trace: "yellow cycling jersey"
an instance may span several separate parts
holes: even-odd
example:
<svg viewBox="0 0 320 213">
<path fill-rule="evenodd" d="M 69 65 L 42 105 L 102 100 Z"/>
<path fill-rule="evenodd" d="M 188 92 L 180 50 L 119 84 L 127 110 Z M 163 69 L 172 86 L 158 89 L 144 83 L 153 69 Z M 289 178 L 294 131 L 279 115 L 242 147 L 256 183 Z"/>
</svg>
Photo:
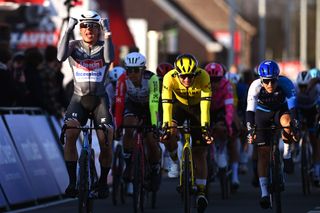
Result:
<svg viewBox="0 0 320 213">
<path fill-rule="evenodd" d="M 178 71 L 174 69 L 170 71 L 164 76 L 163 81 L 162 94 L 163 116 L 163 124 L 168 123 L 170 127 L 172 123 L 172 110 L 173 98 L 175 98 L 180 102 L 185 105 L 196 105 L 200 103 L 201 117 L 201 125 L 204 126 L 207 124 L 210 125 L 210 107 L 212 91 L 211 90 L 210 78 L 207 72 L 201 68 L 197 68 L 196 73 L 191 86 L 187 88 L 181 84 L 180 79 L 179 81 Z"/>
</svg>

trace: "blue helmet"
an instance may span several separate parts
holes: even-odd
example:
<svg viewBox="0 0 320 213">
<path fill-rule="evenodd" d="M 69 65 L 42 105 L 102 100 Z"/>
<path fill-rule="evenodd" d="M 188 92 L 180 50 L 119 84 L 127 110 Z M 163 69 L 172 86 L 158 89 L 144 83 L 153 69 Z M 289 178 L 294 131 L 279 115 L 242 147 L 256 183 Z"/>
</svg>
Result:
<svg viewBox="0 0 320 213">
<path fill-rule="evenodd" d="M 277 78 L 279 76 L 280 70 L 278 65 L 275 61 L 271 60 L 263 60 L 265 61 L 261 62 L 258 68 L 258 75 L 262 78 Z"/>
</svg>

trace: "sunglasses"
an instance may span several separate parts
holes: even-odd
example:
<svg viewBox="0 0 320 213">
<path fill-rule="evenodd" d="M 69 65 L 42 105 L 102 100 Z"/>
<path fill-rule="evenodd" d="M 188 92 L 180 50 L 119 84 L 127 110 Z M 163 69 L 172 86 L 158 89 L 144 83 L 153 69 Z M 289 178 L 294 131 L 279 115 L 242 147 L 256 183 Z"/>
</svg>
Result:
<svg viewBox="0 0 320 213">
<path fill-rule="evenodd" d="M 80 28 L 98 28 L 101 26 L 99 24 L 95 23 L 80 23 Z"/>
<path fill-rule="evenodd" d="M 216 83 L 221 81 L 222 77 L 210 77 L 210 81 Z"/>
<path fill-rule="evenodd" d="M 142 71 L 144 69 L 141 67 L 135 67 L 133 68 L 127 68 L 127 70 L 126 70 L 128 74 L 135 73 L 137 74 L 138 73 Z"/>
<path fill-rule="evenodd" d="M 262 81 L 263 83 L 268 85 L 271 81 L 271 84 L 273 84 L 277 82 L 277 78 L 273 78 L 271 79 L 262 79 Z"/>
<path fill-rule="evenodd" d="M 187 78 L 189 79 L 193 79 L 195 76 L 195 74 L 183 74 L 181 75 L 180 73 L 179 77 L 184 80 Z"/>
</svg>

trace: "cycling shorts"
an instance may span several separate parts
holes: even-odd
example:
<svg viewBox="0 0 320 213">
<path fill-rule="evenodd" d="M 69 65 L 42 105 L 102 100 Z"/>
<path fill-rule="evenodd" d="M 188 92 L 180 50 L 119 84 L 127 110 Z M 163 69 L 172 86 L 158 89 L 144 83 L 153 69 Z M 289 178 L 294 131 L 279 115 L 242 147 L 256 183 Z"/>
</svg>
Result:
<svg viewBox="0 0 320 213">
<path fill-rule="evenodd" d="M 95 126 L 104 124 L 109 125 L 113 125 L 112 117 L 110 113 L 109 108 L 108 98 L 105 96 L 95 96 L 91 95 L 81 96 L 74 94 L 73 94 L 65 116 L 65 120 L 75 119 L 79 121 L 82 126 L 86 124 L 90 114 L 91 112 L 94 123 Z"/>
<path fill-rule="evenodd" d="M 257 129 L 262 128 L 270 128 L 270 126 L 275 122 L 276 126 L 280 126 L 280 119 L 282 115 L 286 114 L 290 114 L 290 111 L 289 111 L 287 106 L 285 104 L 284 106 L 279 109 L 280 110 L 268 112 L 257 109 L 255 113 L 255 122 Z M 256 130 L 256 135 L 255 144 L 258 146 L 269 146 L 272 139 L 272 130 L 258 130 L 257 132 Z M 273 123 L 272 119 L 273 120 L 275 121 Z"/>
<path fill-rule="evenodd" d="M 190 125 L 193 126 L 201 126 L 200 114 L 200 103 L 195 105 L 190 105 L 188 106 L 183 104 L 177 100 L 173 103 L 172 117 L 174 122 L 179 126 L 183 125 L 186 120 L 186 119 L 190 119 Z M 207 146 L 207 144 L 202 137 L 202 133 L 200 128 L 198 129 L 191 129 L 192 142 L 192 146 Z"/>
<path fill-rule="evenodd" d="M 133 102 L 132 100 L 128 99 L 126 99 L 125 104 L 124 117 L 129 116 L 136 116 L 140 119 L 143 119 L 144 121 L 144 125 L 151 126 L 151 117 L 150 112 L 149 103 L 143 103 Z"/>
</svg>

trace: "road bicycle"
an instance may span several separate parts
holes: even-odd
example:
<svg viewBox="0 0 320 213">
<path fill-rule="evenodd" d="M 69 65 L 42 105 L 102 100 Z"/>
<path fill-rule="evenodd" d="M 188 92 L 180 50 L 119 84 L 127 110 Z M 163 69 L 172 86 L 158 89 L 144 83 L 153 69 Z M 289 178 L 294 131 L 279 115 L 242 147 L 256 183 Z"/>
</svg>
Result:
<svg viewBox="0 0 320 213">
<path fill-rule="evenodd" d="M 144 212 L 145 198 L 147 197 L 148 191 L 146 186 L 150 178 L 150 173 L 151 169 L 149 165 L 144 146 L 144 134 L 150 131 L 155 131 L 153 127 L 145 125 L 143 123 L 139 125 L 122 125 L 121 128 L 124 129 L 134 129 L 134 134 L 135 142 L 133 152 L 131 156 L 131 160 L 133 167 L 133 181 L 133 207 L 134 213 L 140 212 Z M 152 195 L 151 198 L 151 202 L 152 208 L 155 208 L 156 202 L 156 191 L 151 191 Z"/>
<path fill-rule="evenodd" d="M 282 168 L 283 168 L 283 164 L 282 159 L 280 154 L 279 143 L 279 137 L 278 130 L 280 130 L 286 128 L 291 128 L 289 127 L 280 127 L 273 123 L 272 123 L 270 127 L 268 128 L 258 128 L 254 127 L 252 136 L 253 134 L 254 136 L 257 131 L 260 131 L 271 130 L 270 151 L 269 160 L 268 187 L 269 194 L 270 198 L 270 207 L 275 210 L 276 213 L 281 213 L 282 211 L 282 207 L 281 192 L 284 191 L 284 180 Z"/>
<path fill-rule="evenodd" d="M 175 128 L 180 131 L 180 132 L 183 136 L 184 144 L 182 151 L 182 154 L 180 162 L 180 174 L 179 185 L 177 186 L 177 190 L 181 195 L 183 201 L 184 207 L 184 211 L 185 213 L 189 213 L 191 212 L 192 204 L 192 195 L 195 195 L 197 190 L 196 183 L 195 185 L 194 168 L 192 154 L 192 146 L 191 129 L 206 129 L 207 131 L 207 127 L 199 126 L 191 126 L 189 120 L 187 120 L 186 125 L 178 126 L 170 126 L 172 127 L 166 126 L 164 127 L 165 131 L 161 134 L 165 135 L 167 130 L 171 128 Z"/>
<path fill-rule="evenodd" d="M 80 156 L 78 162 L 79 163 L 78 180 L 77 186 L 79 190 L 78 199 L 78 213 L 93 213 L 93 201 L 96 197 L 95 191 L 98 180 L 98 176 L 97 171 L 95 165 L 95 152 L 92 146 L 92 130 L 100 129 L 106 132 L 106 129 L 103 127 L 93 127 L 93 121 L 94 120 L 90 119 L 90 125 L 88 125 L 77 127 L 69 127 L 65 125 L 62 127 L 62 131 L 60 137 L 60 141 L 64 146 L 64 141 L 65 131 L 68 129 L 78 129 L 82 131 L 83 135 L 81 146 Z"/>
<path fill-rule="evenodd" d="M 113 147 L 112 171 L 113 180 L 112 183 L 112 197 L 113 205 L 117 206 L 119 197 L 122 204 L 126 203 L 125 202 L 125 193 L 126 189 L 124 180 L 123 179 L 123 172 L 125 164 L 124 160 L 123 151 L 123 147 L 122 140 L 114 140 Z"/>
<path fill-rule="evenodd" d="M 299 141 L 300 150 L 301 154 L 301 172 L 302 190 L 304 195 L 307 195 L 311 193 L 312 178 L 313 170 L 312 152 L 312 148 L 309 136 L 309 133 L 306 122 L 304 119 L 301 123 L 302 124 L 301 133 L 301 137 Z"/>
</svg>

